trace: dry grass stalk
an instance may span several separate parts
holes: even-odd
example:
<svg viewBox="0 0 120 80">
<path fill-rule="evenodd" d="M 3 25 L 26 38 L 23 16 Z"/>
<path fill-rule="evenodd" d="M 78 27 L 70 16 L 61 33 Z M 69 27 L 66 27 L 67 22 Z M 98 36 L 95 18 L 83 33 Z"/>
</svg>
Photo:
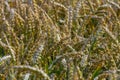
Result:
<svg viewBox="0 0 120 80">
<path fill-rule="evenodd" d="M 9 55 L 7 56 L 3 56 L 5 57 L 0 58 L 0 65 L 2 61 L 3 62 L 10 59 L 12 57 Z"/>
<path fill-rule="evenodd" d="M 51 80 L 49 77 L 43 70 L 39 69 L 29 66 L 26 66 L 22 65 L 24 66 L 21 65 L 19 66 L 14 66 L 13 68 L 22 70 L 29 71 L 29 70 L 34 73 L 35 73 L 39 76 L 40 75 L 44 76 L 45 79 Z"/>
<path fill-rule="evenodd" d="M 7 43 L 8 47 L 11 52 L 11 55 L 14 61 L 16 61 L 15 52 L 12 48 L 6 36 L 7 35 L 3 33 L 4 36 Z"/>
</svg>

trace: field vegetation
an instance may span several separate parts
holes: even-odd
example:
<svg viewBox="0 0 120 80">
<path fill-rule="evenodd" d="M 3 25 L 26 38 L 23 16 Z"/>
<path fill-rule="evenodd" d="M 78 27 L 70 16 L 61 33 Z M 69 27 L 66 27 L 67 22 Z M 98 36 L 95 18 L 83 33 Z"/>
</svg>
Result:
<svg viewBox="0 0 120 80">
<path fill-rule="evenodd" d="M 120 0 L 13 0 L 0 0 L 0 80 L 120 80 Z"/>
</svg>

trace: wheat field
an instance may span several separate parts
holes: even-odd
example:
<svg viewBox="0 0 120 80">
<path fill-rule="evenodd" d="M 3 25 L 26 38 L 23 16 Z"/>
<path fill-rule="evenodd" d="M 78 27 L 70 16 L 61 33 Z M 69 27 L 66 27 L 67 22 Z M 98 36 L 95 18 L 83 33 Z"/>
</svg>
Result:
<svg viewBox="0 0 120 80">
<path fill-rule="evenodd" d="M 0 0 L 0 80 L 120 80 L 120 0 Z"/>
</svg>

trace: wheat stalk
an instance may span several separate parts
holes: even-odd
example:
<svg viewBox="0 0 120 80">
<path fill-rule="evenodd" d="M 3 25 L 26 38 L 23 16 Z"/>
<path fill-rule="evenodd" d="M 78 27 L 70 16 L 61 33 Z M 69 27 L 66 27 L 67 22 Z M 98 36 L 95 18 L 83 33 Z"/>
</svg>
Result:
<svg viewBox="0 0 120 80">
<path fill-rule="evenodd" d="M 41 75 L 44 76 L 45 79 L 51 80 L 49 76 L 41 69 L 38 69 L 30 66 L 20 65 L 18 66 L 14 66 L 13 68 L 22 70 L 29 71 L 30 71 L 37 74 L 37 76 Z"/>
</svg>

